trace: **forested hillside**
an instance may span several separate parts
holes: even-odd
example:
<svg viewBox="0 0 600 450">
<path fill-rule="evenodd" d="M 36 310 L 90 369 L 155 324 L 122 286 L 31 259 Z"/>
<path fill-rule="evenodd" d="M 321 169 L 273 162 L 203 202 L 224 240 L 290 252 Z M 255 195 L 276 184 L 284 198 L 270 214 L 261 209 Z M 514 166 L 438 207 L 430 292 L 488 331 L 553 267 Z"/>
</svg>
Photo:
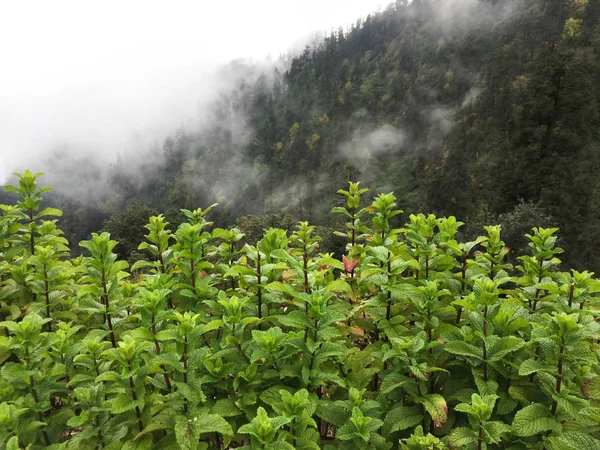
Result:
<svg viewBox="0 0 600 450">
<path fill-rule="evenodd" d="M 280 214 L 266 219 L 244 217 L 241 222 L 249 227 L 285 226 L 281 211 L 324 227 L 325 232 L 339 226 L 327 213 L 336 202 L 333 192 L 349 179 L 360 180 L 374 192 L 393 191 L 403 209 L 410 213 L 429 211 L 444 215 L 452 214 L 469 223 L 466 234 L 479 234 L 483 224 L 502 223 L 507 243 L 518 250 L 526 244 L 522 237 L 533 225 L 560 226 L 561 246 L 567 250 L 563 260 L 576 268 L 600 269 L 600 256 L 594 244 L 600 237 L 599 127 L 600 75 L 600 2 L 596 0 L 471 0 L 399 0 L 393 5 L 358 22 L 349 29 L 330 33 L 317 47 L 307 47 L 301 55 L 279 62 L 278 69 L 266 70 L 238 63 L 226 69 L 239 75 L 235 88 L 222 94 L 204 127 L 174 133 L 150 159 L 127 156 L 111 169 L 106 181 L 114 188 L 110 197 L 91 202 L 62 199 L 54 201 L 66 211 L 63 226 L 76 242 L 98 227 L 99 219 L 118 213 L 107 226 L 141 230 L 140 226 L 129 226 L 127 221 L 139 216 L 142 223 L 154 212 L 220 204 L 214 220 L 223 227 L 246 215 Z M 140 239 L 120 235 L 120 242 L 131 238 L 133 249 Z M 169 219 L 177 225 L 175 212 Z"/>
</svg>

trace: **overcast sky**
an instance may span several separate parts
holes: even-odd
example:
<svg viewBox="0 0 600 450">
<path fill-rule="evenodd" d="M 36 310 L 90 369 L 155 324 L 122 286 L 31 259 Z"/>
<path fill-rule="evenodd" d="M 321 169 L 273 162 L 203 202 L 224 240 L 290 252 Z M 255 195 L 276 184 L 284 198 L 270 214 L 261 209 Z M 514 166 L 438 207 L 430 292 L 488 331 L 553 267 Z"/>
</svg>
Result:
<svg viewBox="0 0 600 450">
<path fill-rule="evenodd" d="M 274 58 L 316 31 L 326 31 L 354 23 L 356 19 L 387 5 L 390 0 L 286 0 L 156 1 L 152 0 L 48 1 L 0 1 L 0 173 L 27 163 L 27 159 L 63 144 L 82 150 L 114 154 L 141 137 L 161 138 L 193 115 L 202 100 L 210 97 L 216 88 L 212 75 L 217 67 L 235 58 L 261 59 L 271 54 Z"/>
</svg>

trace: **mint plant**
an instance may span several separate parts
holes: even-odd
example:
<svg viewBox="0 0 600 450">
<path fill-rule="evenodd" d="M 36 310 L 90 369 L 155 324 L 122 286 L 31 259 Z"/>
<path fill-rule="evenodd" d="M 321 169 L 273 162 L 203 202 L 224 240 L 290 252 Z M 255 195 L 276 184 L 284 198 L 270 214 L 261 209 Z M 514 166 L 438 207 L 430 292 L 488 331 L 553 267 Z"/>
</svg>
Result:
<svg viewBox="0 0 600 450">
<path fill-rule="evenodd" d="M 588 271 L 562 271 L 556 229 L 534 228 L 528 236 L 530 254 L 517 256 L 515 268 L 506 261 L 508 253 L 500 226 L 485 226 L 483 236 L 461 243 L 459 220 L 414 213 L 403 227 L 397 227 L 400 213 L 393 193 L 377 195 L 367 208 L 359 204 L 366 191 L 353 182 L 342 192 L 347 206 L 333 209 L 347 218 L 344 255 L 318 253 L 323 239 L 308 222 L 300 222 L 291 236 L 284 230 L 269 228 L 258 242 L 241 245 L 243 234 L 236 229 L 211 228 L 210 208 L 182 211 L 187 219 L 173 234 L 160 214 L 149 219 L 145 241 L 138 247 L 148 255 L 130 268 L 113 251 L 117 243 L 105 232 L 80 243 L 87 255 L 72 258 L 57 221 L 45 219 L 60 212 L 41 209 L 43 189 L 37 186 L 39 176 L 26 171 L 20 178 L 17 206 L 0 206 L 0 447 L 12 449 L 227 449 L 231 448 L 308 449 L 587 449 L 600 446 L 600 378 L 598 304 L 599 281 Z"/>
</svg>

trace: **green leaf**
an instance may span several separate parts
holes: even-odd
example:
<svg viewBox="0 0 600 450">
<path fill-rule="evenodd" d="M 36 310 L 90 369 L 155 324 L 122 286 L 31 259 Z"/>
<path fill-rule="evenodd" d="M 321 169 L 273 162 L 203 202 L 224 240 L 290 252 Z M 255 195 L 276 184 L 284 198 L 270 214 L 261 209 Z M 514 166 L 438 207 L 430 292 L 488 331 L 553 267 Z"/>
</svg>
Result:
<svg viewBox="0 0 600 450">
<path fill-rule="evenodd" d="M 355 428 L 352 424 L 348 423 L 346 423 L 337 430 L 336 434 L 336 438 L 340 440 L 346 441 L 354 439 L 356 436 Z"/>
<path fill-rule="evenodd" d="M 112 401 L 111 412 L 113 414 L 120 414 L 128 411 L 133 410 L 138 402 L 133 401 L 130 395 L 120 394 Z"/>
<path fill-rule="evenodd" d="M 389 411 L 385 417 L 382 432 L 383 436 L 389 436 L 389 434 L 415 426 L 422 420 L 422 416 L 418 408 L 412 407 L 400 406 Z"/>
<path fill-rule="evenodd" d="M 544 368 L 544 364 L 538 359 L 531 358 L 526 360 L 520 365 L 519 370 L 519 376 L 526 376 L 539 371 Z"/>
<path fill-rule="evenodd" d="M 198 381 L 195 386 L 190 380 L 188 383 L 178 382 L 174 383 L 177 387 L 177 392 L 181 394 L 184 398 L 189 400 L 192 402 L 202 402 L 206 400 L 205 395 L 202 390 L 201 385 Z"/>
<path fill-rule="evenodd" d="M 216 401 L 215 405 L 212 407 L 211 411 L 213 414 L 217 414 L 223 417 L 234 417 L 240 415 L 244 413 L 236 406 L 236 400 L 232 398 L 227 398 L 225 399 L 221 399 Z"/>
<path fill-rule="evenodd" d="M 530 392 L 527 388 L 520 386 L 512 386 L 507 390 L 511 398 L 518 401 L 524 405 L 531 403 L 532 394 Z"/>
<path fill-rule="evenodd" d="M 139 439 L 132 440 L 126 441 L 121 450 L 149 450 L 152 446 L 153 440 L 151 435 L 145 435 Z"/>
<path fill-rule="evenodd" d="M 448 409 L 446 401 L 442 395 L 438 394 L 426 394 L 422 403 L 425 408 L 430 415 L 436 427 L 441 427 L 447 421 L 448 415 Z"/>
<path fill-rule="evenodd" d="M 203 327 L 201 329 L 203 334 L 223 327 L 223 322 L 224 321 L 216 319 L 218 320 L 213 320 L 208 323 Z"/>
<path fill-rule="evenodd" d="M 491 396 L 496 395 L 499 386 L 497 382 L 493 380 L 484 381 L 483 377 L 479 376 L 475 376 L 474 380 L 479 392 L 483 396 Z"/>
<path fill-rule="evenodd" d="M 493 362 L 501 360 L 505 356 L 510 353 L 515 352 L 524 346 L 525 342 L 521 339 L 514 336 L 507 336 L 499 339 L 493 344 L 489 350 L 488 355 L 488 361 Z"/>
<path fill-rule="evenodd" d="M 404 386 L 408 384 L 414 384 L 414 380 L 400 373 L 396 372 L 392 372 L 383 379 L 380 388 L 381 393 L 387 394 L 400 387 Z"/>
<path fill-rule="evenodd" d="M 197 448 L 200 437 L 200 432 L 197 420 L 195 421 L 184 416 L 177 416 L 175 424 L 175 434 L 177 442 L 183 450 L 196 450 Z"/>
<path fill-rule="evenodd" d="M 304 329 L 312 326 L 311 322 L 303 311 L 299 311 L 295 310 L 285 315 L 281 315 L 275 316 L 277 318 L 278 322 L 285 326 L 296 328 Z"/>
<path fill-rule="evenodd" d="M 330 292 L 347 293 L 351 292 L 352 290 L 350 285 L 345 281 L 341 279 L 337 279 L 337 280 L 327 284 L 325 290 Z"/>
<path fill-rule="evenodd" d="M 19 444 L 18 437 L 16 436 L 12 436 L 8 441 L 6 445 L 6 450 L 19 450 Z"/>
<path fill-rule="evenodd" d="M 39 218 L 46 216 L 54 216 L 59 217 L 63 215 L 63 213 L 60 209 L 49 207 L 41 211 L 35 216 Z"/>
<path fill-rule="evenodd" d="M 449 436 L 449 444 L 451 448 L 457 448 L 469 446 L 474 443 L 478 441 L 478 435 L 475 431 L 470 428 L 460 427 L 453 430 L 452 431 Z"/>
<path fill-rule="evenodd" d="M 543 404 L 535 403 L 524 408 L 517 412 L 512 423 L 512 430 L 515 435 L 523 437 L 527 437 L 548 431 L 560 429 L 560 425 L 554 418 L 548 409 Z"/>
<path fill-rule="evenodd" d="M 500 442 L 502 434 L 510 433 L 511 427 L 503 422 L 495 421 L 487 422 L 483 425 L 483 430 L 488 439 L 489 442 L 496 443 Z"/>
<path fill-rule="evenodd" d="M 339 207 L 333 207 L 331 210 L 331 212 L 336 213 L 340 213 L 345 215 L 350 218 L 352 218 L 352 216 L 345 208 Z M 340 193 L 339 190 L 338 193 Z"/>
<path fill-rule="evenodd" d="M 203 414 L 194 419 L 198 424 L 198 429 L 200 433 L 207 433 L 214 432 L 219 433 L 223 435 L 229 436 L 233 436 L 233 430 L 231 426 L 224 418 L 219 415 L 215 414 Z"/>
<path fill-rule="evenodd" d="M 336 405 L 329 401 L 321 400 L 317 406 L 316 415 L 320 418 L 339 427 L 343 425 L 347 422 L 349 416 L 347 410 L 340 406 Z"/>
<path fill-rule="evenodd" d="M 276 441 L 269 444 L 264 448 L 267 450 L 295 450 L 295 447 L 288 443 L 283 441 Z"/>
<path fill-rule="evenodd" d="M 472 357 L 482 361 L 483 359 L 483 352 L 482 348 L 469 344 L 463 341 L 452 341 L 445 344 L 444 350 L 450 353 L 459 355 L 463 356 Z"/>
<path fill-rule="evenodd" d="M 129 333 L 134 339 L 139 340 L 154 340 L 154 336 L 148 329 L 140 327 L 130 331 Z"/>
<path fill-rule="evenodd" d="M 580 390 L 583 395 L 588 398 L 596 400 L 600 400 L 600 377 L 596 377 L 591 379 L 590 379 L 583 383 Z"/>
<path fill-rule="evenodd" d="M 600 440 L 588 434 L 580 432 L 569 432 L 557 437 L 552 436 L 548 440 L 550 443 L 550 450 L 600 450 Z"/>
</svg>

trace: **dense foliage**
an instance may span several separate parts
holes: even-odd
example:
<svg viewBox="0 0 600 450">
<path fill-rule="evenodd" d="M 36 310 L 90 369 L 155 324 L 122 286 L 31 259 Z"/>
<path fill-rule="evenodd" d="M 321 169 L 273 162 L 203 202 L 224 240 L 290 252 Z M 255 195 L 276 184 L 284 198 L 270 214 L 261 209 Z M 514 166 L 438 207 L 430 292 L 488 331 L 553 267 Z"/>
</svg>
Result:
<svg viewBox="0 0 600 450">
<path fill-rule="evenodd" d="M 431 215 L 411 215 L 405 227 L 395 227 L 400 215 L 394 194 L 379 194 L 366 207 L 358 182 L 339 192 L 346 202 L 332 211 L 346 218 L 346 230 L 338 232 L 347 243 L 342 261 L 320 251 L 320 238 L 306 221 L 298 223 L 293 234 L 270 227 L 257 242 L 240 245 L 245 236 L 237 229 L 213 228 L 208 218 L 214 207 L 182 211 L 187 220 L 172 233 L 162 215 L 151 216 L 139 250 L 147 256 L 130 267 L 113 252 L 117 244 L 106 231 L 80 243 L 87 255 L 70 259 L 68 245 L 57 225 L 58 209 L 40 209 L 42 189 L 37 184 L 38 176 L 26 171 L 10 189 L 20 197 L 15 206 L 0 205 L 0 331 L 0 445 L 8 449 L 197 449 L 254 448 L 277 449 L 442 449 L 447 448 L 600 449 L 600 373 L 597 320 L 599 283 L 590 272 L 560 272 L 555 229 L 534 228 L 529 236 L 529 254 L 519 256 L 515 268 L 505 262 L 508 252 L 497 226 L 485 226 L 485 234 L 468 243 L 455 240 L 461 222 Z"/>
<path fill-rule="evenodd" d="M 246 214 L 261 215 L 286 209 L 294 217 L 332 228 L 342 224 L 327 213 L 335 204 L 334 191 L 348 179 L 361 179 L 376 191 L 395 192 L 406 211 L 453 215 L 470 225 L 462 229 L 470 240 L 485 223 L 502 223 L 505 243 L 513 248 L 527 248 L 526 234 L 532 225 L 561 228 L 561 246 L 568 250 L 564 261 L 576 269 L 600 270 L 600 253 L 588 242 L 600 240 L 600 185 L 598 176 L 600 135 L 600 2 L 596 0 L 399 0 L 386 9 L 359 21 L 347 30 L 337 30 L 272 71 L 237 62 L 223 76 L 238 79 L 206 115 L 205 126 L 175 132 L 151 156 L 125 155 L 103 175 L 87 159 L 77 162 L 70 156 L 53 155 L 51 172 L 67 169 L 61 180 L 82 177 L 69 185 L 75 200 L 54 201 L 65 212 L 64 231 L 71 241 L 78 242 L 101 227 L 102 219 L 122 213 L 130 199 L 139 198 L 158 211 L 191 209 L 200 204 L 220 203 L 212 218 L 219 227 L 227 227 Z M 80 193 L 77 185 L 87 186 L 91 179 L 110 190 L 108 198 L 83 201 L 92 189 Z"/>
</svg>

